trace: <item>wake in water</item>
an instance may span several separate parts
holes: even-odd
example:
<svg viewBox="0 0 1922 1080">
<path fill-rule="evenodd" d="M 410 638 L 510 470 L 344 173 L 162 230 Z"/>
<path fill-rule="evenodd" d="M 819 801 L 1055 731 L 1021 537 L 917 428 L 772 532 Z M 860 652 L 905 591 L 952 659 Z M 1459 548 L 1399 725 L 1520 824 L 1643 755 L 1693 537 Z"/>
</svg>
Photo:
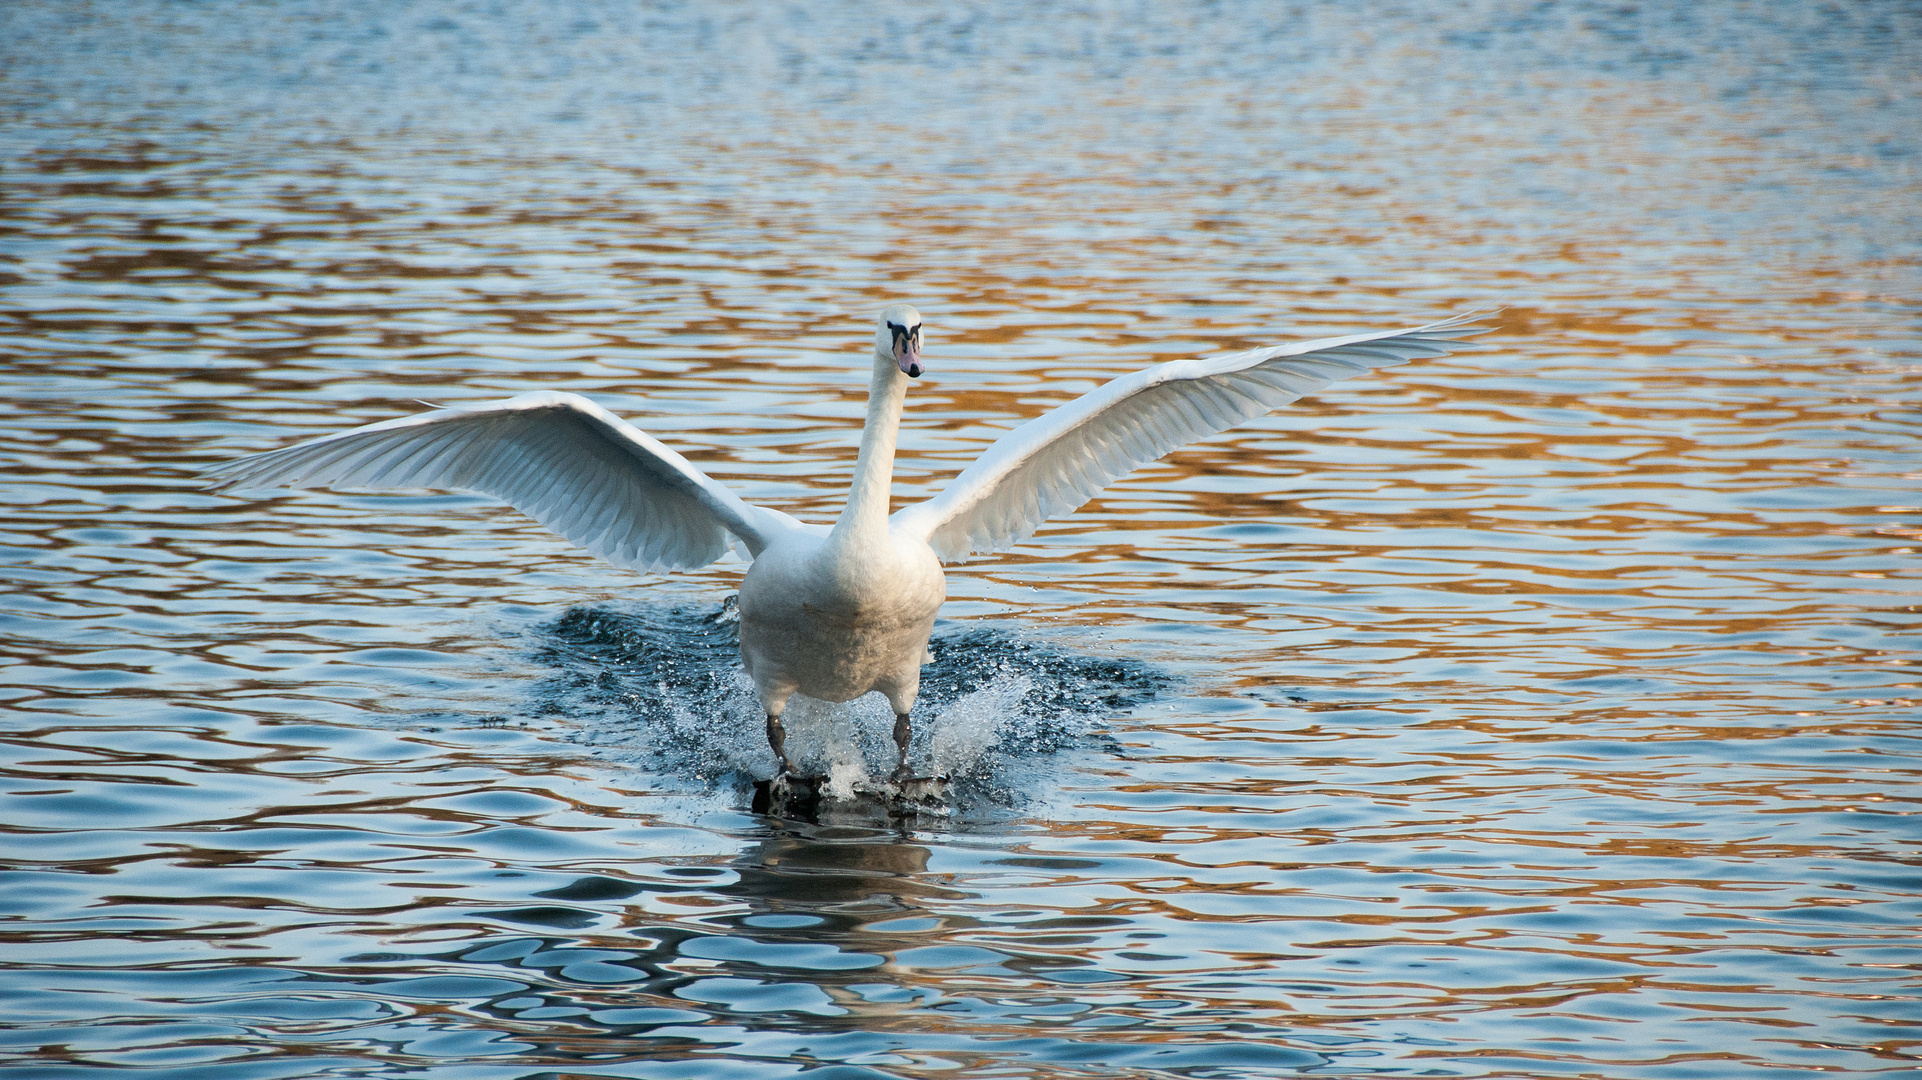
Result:
<svg viewBox="0 0 1922 1080">
<path fill-rule="evenodd" d="M 577 725 L 575 741 L 670 778 L 708 790 L 731 789 L 744 797 L 754 780 L 772 775 L 775 761 L 766 743 L 763 714 L 740 664 L 732 609 L 637 605 L 632 608 L 580 607 L 537 629 L 537 661 L 561 670 L 537 689 L 536 712 L 566 716 Z M 910 759 L 916 769 L 952 777 L 951 800 L 958 811 L 1018 805 L 1036 788 L 1040 762 L 1072 748 L 1101 745 L 1103 717 L 1145 703 L 1170 680 L 1139 662 L 1066 653 L 995 627 L 939 625 L 931 645 L 935 661 L 924 668 Z M 874 695 L 839 705 L 795 696 L 784 716 L 789 751 L 802 773 L 827 776 L 824 794 L 845 800 L 866 782 L 887 777 L 894 765 L 893 714 L 882 696 Z"/>
</svg>

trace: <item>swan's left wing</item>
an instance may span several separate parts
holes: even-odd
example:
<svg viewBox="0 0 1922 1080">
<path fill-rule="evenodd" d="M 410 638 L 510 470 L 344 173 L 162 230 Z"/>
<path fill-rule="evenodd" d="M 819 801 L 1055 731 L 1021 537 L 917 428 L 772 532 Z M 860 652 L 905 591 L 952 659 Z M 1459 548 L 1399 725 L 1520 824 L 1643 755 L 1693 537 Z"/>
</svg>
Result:
<svg viewBox="0 0 1922 1080">
<path fill-rule="evenodd" d="M 209 469 L 219 487 L 261 489 L 328 484 L 377 489 L 414 488 L 469 490 L 500 498 L 564 537 L 619 566 L 645 571 L 705 566 L 725 553 L 732 534 L 755 556 L 780 535 L 808 528 L 782 512 L 748 504 L 669 448 L 585 398 L 570 393 L 536 392 L 505 400 L 402 417 L 285 448 L 221 463 Z"/>
<path fill-rule="evenodd" d="M 926 538 L 942 561 L 1008 548 L 1029 536 L 1048 518 L 1081 506 L 1113 480 L 1184 445 L 1246 421 L 1346 377 L 1416 358 L 1444 355 L 1463 337 L 1483 331 L 1473 326 L 1485 313 L 1472 312 L 1420 327 L 1309 341 L 1208 358 L 1168 362 L 1123 376 L 1002 436 L 935 498 L 899 510 L 892 519 L 896 528 Z"/>
</svg>

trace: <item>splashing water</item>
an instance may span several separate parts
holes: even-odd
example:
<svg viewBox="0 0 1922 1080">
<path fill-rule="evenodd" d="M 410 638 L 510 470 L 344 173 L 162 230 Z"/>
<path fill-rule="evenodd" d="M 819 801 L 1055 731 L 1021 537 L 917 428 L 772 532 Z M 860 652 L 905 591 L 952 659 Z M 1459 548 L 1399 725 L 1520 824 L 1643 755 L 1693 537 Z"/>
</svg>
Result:
<svg viewBox="0 0 1922 1080">
<path fill-rule="evenodd" d="M 1003 675 L 988 685 L 953 701 L 939 713 L 939 721 L 932 729 L 929 749 L 935 772 L 951 776 L 972 776 L 988 753 L 1014 731 L 1003 731 L 1024 720 L 1046 725 L 1051 719 L 1060 731 L 1089 727 L 1088 719 L 1064 712 L 1052 717 L 1035 717 L 1022 711 L 1023 703 L 1034 690 L 1034 680 L 1024 675 Z"/>
<path fill-rule="evenodd" d="M 711 791 L 730 789 L 742 799 L 754 779 L 772 775 L 775 761 L 766 744 L 763 713 L 739 662 L 735 627 L 728 610 L 642 605 L 631 608 L 579 607 L 538 629 L 537 661 L 561 670 L 536 689 L 535 713 L 565 717 L 576 726 L 570 739 L 669 781 Z M 924 668 L 910 766 L 950 777 L 960 810 L 1023 804 L 1042 780 L 1030 763 L 1076 749 L 1101 745 L 1104 715 L 1141 705 L 1171 680 L 1137 662 L 1067 653 L 996 627 L 942 626 L 934 637 L 935 662 Z M 796 695 L 784 715 L 789 751 L 801 772 L 826 776 L 828 797 L 843 800 L 894 768 L 893 713 L 881 696 L 872 694 L 848 703 L 828 703 Z"/>
</svg>

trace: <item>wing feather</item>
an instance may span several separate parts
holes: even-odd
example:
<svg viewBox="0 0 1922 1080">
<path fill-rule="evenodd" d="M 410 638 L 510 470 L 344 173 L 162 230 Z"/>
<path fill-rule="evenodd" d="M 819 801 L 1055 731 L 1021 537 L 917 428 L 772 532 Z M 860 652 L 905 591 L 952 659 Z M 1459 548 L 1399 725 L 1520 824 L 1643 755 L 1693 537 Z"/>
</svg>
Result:
<svg viewBox="0 0 1922 1080">
<path fill-rule="evenodd" d="M 779 534 L 803 527 L 788 515 L 746 503 L 670 449 L 579 395 L 543 392 L 472 407 L 439 410 L 380 423 L 271 452 L 240 458 L 208 469 L 220 488 L 255 489 L 336 485 L 376 489 L 419 488 L 474 491 L 503 500 L 568 539 L 616 565 L 645 570 L 699 567 L 724 554 L 731 533 L 755 556 Z"/>
<path fill-rule="evenodd" d="M 1172 361 L 1123 376 L 1006 434 L 935 497 L 895 513 L 895 527 L 927 539 L 941 559 L 948 562 L 974 552 L 1006 549 L 1029 536 L 1048 518 L 1078 507 L 1120 476 L 1181 446 L 1246 421 L 1351 375 L 1417 358 L 1444 355 L 1464 337 L 1484 331 L 1474 325 L 1485 313 L 1472 312 L 1420 327 L 1304 342 L 1203 359 Z"/>
</svg>

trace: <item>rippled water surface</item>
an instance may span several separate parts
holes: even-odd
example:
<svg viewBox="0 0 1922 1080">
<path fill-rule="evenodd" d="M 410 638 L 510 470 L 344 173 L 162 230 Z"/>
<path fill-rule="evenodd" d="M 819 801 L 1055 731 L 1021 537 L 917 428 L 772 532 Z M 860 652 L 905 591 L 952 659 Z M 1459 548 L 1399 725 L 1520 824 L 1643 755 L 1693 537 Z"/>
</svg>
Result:
<svg viewBox="0 0 1922 1080">
<path fill-rule="evenodd" d="M 1356 1076 L 1684 1078 L 1919 1075 L 1918 614 L 1922 16 L 1912 4 L 1026 6 L 11 2 L 0 6 L 0 397 L 5 736 L 0 1059 L 18 1077 L 1179 1077 Z M 770 768 L 722 612 L 743 564 L 662 578 L 609 569 L 489 500 L 457 494 L 210 494 L 196 470 L 226 458 L 418 409 L 548 388 L 592 394 L 754 499 L 818 521 L 836 510 L 853 461 L 873 312 L 898 297 L 926 313 L 932 371 L 911 393 L 897 497 L 924 497 L 1011 424 L 1146 362 L 1503 307 L 1479 347 L 1352 381 L 1146 469 L 1017 549 L 952 571 L 916 751 L 960 774 L 951 811 L 897 823 L 851 803 L 800 824 L 751 814 L 747 785 Z M 826 768 L 885 767 L 885 706 L 799 714 L 804 751 Z"/>
</svg>

